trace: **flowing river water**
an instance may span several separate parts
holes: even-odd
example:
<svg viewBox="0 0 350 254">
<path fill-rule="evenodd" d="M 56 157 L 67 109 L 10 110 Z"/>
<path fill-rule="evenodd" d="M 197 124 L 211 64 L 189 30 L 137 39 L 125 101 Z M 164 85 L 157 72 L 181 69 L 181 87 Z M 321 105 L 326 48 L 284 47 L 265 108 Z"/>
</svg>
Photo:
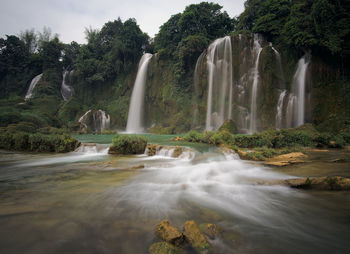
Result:
<svg viewBox="0 0 350 254">
<path fill-rule="evenodd" d="M 181 229 L 186 220 L 195 220 L 198 225 L 205 223 L 215 223 L 225 230 L 221 238 L 211 241 L 216 253 L 344 253 L 348 251 L 350 237 L 350 198 L 347 192 L 305 191 L 290 188 L 280 185 L 261 185 L 257 182 L 293 178 L 299 176 L 323 174 L 332 172 L 350 177 L 350 163 L 328 163 L 319 159 L 326 156 L 323 152 L 313 154 L 316 161 L 284 168 L 283 170 L 272 169 L 255 162 L 242 161 L 236 156 L 205 145 L 194 145 L 189 152 L 178 158 L 172 158 L 165 152 L 151 157 L 146 155 L 126 156 L 113 156 L 107 154 L 108 144 L 98 144 L 66 154 L 43 154 L 0 151 L 0 253 L 147 253 L 150 245 L 158 240 L 154 233 L 155 226 L 163 219 L 168 219 L 171 224 Z M 108 143 L 109 136 L 79 136 L 79 140 Z M 349 157 L 349 152 L 328 152 L 329 160 L 335 156 Z M 172 144 L 167 136 L 159 136 L 156 143 Z"/>
</svg>

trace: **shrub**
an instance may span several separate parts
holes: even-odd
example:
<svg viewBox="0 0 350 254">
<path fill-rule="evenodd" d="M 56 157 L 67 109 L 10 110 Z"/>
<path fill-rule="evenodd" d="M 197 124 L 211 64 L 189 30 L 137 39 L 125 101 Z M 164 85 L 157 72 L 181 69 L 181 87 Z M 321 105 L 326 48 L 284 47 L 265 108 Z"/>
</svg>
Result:
<svg viewBox="0 0 350 254">
<path fill-rule="evenodd" d="M 202 142 L 204 138 L 203 134 L 200 133 L 192 130 L 188 132 L 184 137 L 185 140 L 189 142 Z"/>
<path fill-rule="evenodd" d="M 110 148 L 109 153 L 118 154 L 139 154 L 144 153 L 147 144 L 147 140 L 144 136 L 132 135 L 116 135 L 112 140 L 112 144 Z"/>
</svg>

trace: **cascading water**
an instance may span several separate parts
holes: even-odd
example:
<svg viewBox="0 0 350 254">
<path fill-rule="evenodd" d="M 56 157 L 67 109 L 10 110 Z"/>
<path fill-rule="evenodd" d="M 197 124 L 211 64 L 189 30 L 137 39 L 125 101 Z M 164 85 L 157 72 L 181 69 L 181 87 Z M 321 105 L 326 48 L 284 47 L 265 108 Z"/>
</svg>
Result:
<svg viewBox="0 0 350 254">
<path fill-rule="evenodd" d="M 74 91 L 73 87 L 67 84 L 67 78 L 68 80 L 73 71 L 69 71 L 65 70 L 63 73 L 63 76 L 61 88 L 61 94 L 63 98 L 65 101 L 67 100 L 74 95 Z"/>
<path fill-rule="evenodd" d="M 306 76 L 308 67 L 310 60 L 310 55 L 305 54 L 298 62 L 296 71 L 293 77 L 293 80 L 291 92 L 288 103 L 286 115 L 287 119 L 287 127 L 294 127 L 302 125 L 305 123 L 305 100 L 306 80 Z"/>
<path fill-rule="evenodd" d="M 126 130 L 127 133 L 140 133 L 144 132 L 143 121 L 143 111 L 144 97 L 144 93 L 146 82 L 146 77 L 147 73 L 148 65 L 153 54 L 145 53 L 142 57 L 140 61 L 136 78 L 131 98 L 127 123 Z"/>
<path fill-rule="evenodd" d="M 257 122 L 257 95 L 259 79 L 259 64 L 260 54 L 262 50 L 262 48 L 259 42 L 259 38 L 257 34 L 255 34 L 254 37 L 254 50 L 256 53 L 256 59 L 253 72 L 253 82 L 251 96 L 250 120 L 249 133 L 253 133 L 257 131 L 256 120 Z"/>
<path fill-rule="evenodd" d="M 25 100 L 27 100 L 31 98 L 32 98 L 33 94 L 32 93 L 37 84 L 40 80 L 43 74 L 38 74 L 40 75 L 35 76 L 32 80 L 25 96 Z"/>
<path fill-rule="evenodd" d="M 84 127 L 82 128 L 87 130 L 89 128 L 95 132 L 101 133 L 104 130 L 109 128 L 110 126 L 110 117 L 105 111 L 101 110 L 88 110 L 84 115 L 80 117 L 78 121 Z"/>
<path fill-rule="evenodd" d="M 309 62 L 307 58 L 307 54 L 298 61 L 298 65 L 297 70 L 293 78 L 293 83 L 294 89 L 296 89 L 297 102 L 296 115 L 296 125 L 299 126 L 303 124 L 304 124 L 305 116 L 304 118 L 305 112 L 305 93 L 306 75 Z"/>
<path fill-rule="evenodd" d="M 207 55 L 208 77 L 208 92 L 207 103 L 206 126 L 206 130 L 216 130 L 223 124 L 226 119 L 231 118 L 232 114 L 232 90 L 233 82 L 232 59 L 232 51 L 231 38 L 228 36 L 216 40 L 209 46 Z M 228 105 L 227 110 L 225 115 L 225 105 Z"/>
<path fill-rule="evenodd" d="M 281 91 L 278 101 L 277 106 L 276 123 L 276 129 L 281 129 L 282 127 L 283 108 L 283 104 L 286 93 L 286 90 L 282 90 L 284 91 Z"/>
</svg>

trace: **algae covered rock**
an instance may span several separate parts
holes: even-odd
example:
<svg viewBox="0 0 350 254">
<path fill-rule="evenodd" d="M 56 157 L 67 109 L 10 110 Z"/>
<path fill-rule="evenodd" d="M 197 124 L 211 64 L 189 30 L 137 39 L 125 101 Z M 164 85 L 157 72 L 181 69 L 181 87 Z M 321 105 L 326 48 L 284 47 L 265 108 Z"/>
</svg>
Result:
<svg viewBox="0 0 350 254">
<path fill-rule="evenodd" d="M 198 253 L 202 254 L 205 253 L 209 253 L 210 249 L 210 246 L 207 240 L 204 235 L 200 232 L 200 230 L 197 225 L 194 221 L 187 221 L 184 225 L 183 233 L 186 239 L 194 250 Z"/>
<path fill-rule="evenodd" d="M 147 140 L 145 137 L 136 135 L 116 135 L 112 140 L 112 145 L 110 146 L 109 153 L 112 154 L 125 154 L 123 155 L 130 154 L 140 154 L 144 153 L 147 144 Z"/>
<path fill-rule="evenodd" d="M 170 225 L 168 220 L 163 220 L 157 225 L 156 230 L 156 235 L 167 242 L 174 244 L 178 246 L 184 241 L 184 237 L 183 235 L 177 228 Z"/>
<path fill-rule="evenodd" d="M 304 178 L 295 179 L 291 179 L 285 180 L 286 184 L 291 187 L 294 188 L 305 189 L 326 190 L 350 190 L 350 179 L 338 176 L 328 176 L 326 177 Z"/>
<path fill-rule="evenodd" d="M 152 254 L 184 254 L 185 252 L 181 249 L 167 242 L 156 242 L 158 243 L 153 243 L 149 248 L 149 253 Z"/>
<path fill-rule="evenodd" d="M 225 130 L 232 134 L 236 134 L 238 133 L 238 129 L 235 123 L 231 118 L 230 120 L 226 120 L 219 129 L 219 131 L 223 131 Z"/>
</svg>

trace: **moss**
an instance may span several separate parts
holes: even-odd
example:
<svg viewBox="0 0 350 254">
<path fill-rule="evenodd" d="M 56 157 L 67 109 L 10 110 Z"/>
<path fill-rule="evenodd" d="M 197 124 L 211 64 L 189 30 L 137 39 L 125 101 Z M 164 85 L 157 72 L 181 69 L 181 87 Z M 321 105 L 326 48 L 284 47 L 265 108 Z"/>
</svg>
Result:
<svg viewBox="0 0 350 254">
<path fill-rule="evenodd" d="M 112 140 L 112 144 L 110 147 L 109 153 L 116 154 L 140 154 L 144 153 L 147 144 L 147 140 L 146 138 L 142 136 L 132 135 L 116 135 Z"/>
<path fill-rule="evenodd" d="M 149 248 L 149 253 L 152 254 L 182 254 L 186 253 L 182 249 L 175 246 L 169 243 L 165 242 L 156 242 L 158 243 L 153 243 Z"/>
<path fill-rule="evenodd" d="M 25 151 L 42 152 L 68 152 L 72 151 L 76 149 L 80 143 L 72 137 L 68 135 L 45 135 L 37 133 L 33 134 L 21 132 L 12 133 L 8 132 L 0 134 L 0 148 L 11 150 Z"/>
<path fill-rule="evenodd" d="M 232 134 L 234 134 L 238 133 L 238 131 L 237 127 L 235 123 L 232 119 L 225 121 L 221 127 L 220 126 L 219 131 L 224 131 L 224 130 Z"/>
</svg>

